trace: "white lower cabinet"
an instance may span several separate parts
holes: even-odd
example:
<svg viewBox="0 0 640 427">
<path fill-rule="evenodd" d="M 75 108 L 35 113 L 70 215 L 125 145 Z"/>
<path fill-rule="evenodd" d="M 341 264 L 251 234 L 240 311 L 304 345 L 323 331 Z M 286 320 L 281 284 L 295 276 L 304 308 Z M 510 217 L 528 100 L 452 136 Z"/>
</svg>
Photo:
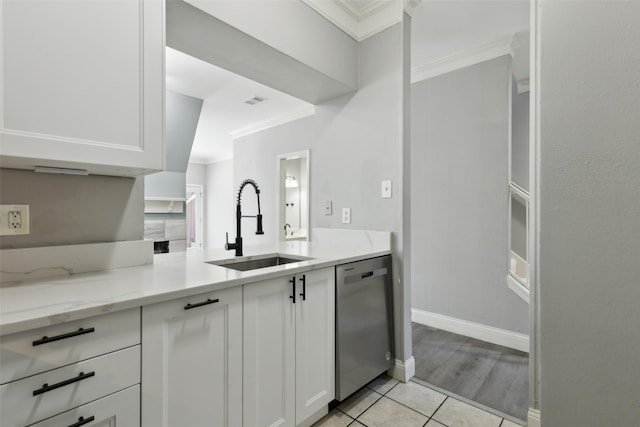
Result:
<svg viewBox="0 0 640 427">
<path fill-rule="evenodd" d="M 187 426 L 191 427 L 222 426 L 238 427 L 242 424 L 242 286 L 142 307 L 142 425 L 148 427 L 166 427 Z"/>
<path fill-rule="evenodd" d="M 138 426 L 140 419 L 140 389 L 139 384 L 129 388 L 63 413 L 31 426 L 32 427 L 78 427 L 82 426 L 95 427 Z"/>
<path fill-rule="evenodd" d="M 244 427 L 271 426 L 293 426 L 310 424 L 322 415 L 335 393 L 335 319 L 335 281 L 334 268 L 327 268 L 296 275 L 272 279 L 244 286 L 243 341 L 244 348 L 243 397 L 243 423 Z"/>
</svg>

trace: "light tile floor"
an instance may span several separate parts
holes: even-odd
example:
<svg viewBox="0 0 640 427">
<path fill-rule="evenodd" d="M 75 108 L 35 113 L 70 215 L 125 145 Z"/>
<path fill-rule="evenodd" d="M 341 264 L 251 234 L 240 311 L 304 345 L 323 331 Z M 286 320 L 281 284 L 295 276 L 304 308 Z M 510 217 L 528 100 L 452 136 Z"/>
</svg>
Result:
<svg viewBox="0 0 640 427">
<path fill-rule="evenodd" d="M 520 427 L 518 424 L 424 385 L 411 381 L 405 384 L 383 374 L 343 402 L 317 423 L 313 427 L 419 427 Z"/>
</svg>

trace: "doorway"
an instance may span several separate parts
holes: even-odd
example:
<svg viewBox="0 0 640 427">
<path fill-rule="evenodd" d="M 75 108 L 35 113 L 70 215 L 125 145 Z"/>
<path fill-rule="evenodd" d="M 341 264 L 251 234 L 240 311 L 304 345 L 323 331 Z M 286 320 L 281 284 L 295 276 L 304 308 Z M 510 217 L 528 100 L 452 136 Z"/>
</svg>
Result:
<svg viewBox="0 0 640 427">
<path fill-rule="evenodd" d="M 186 246 L 187 250 L 192 249 L 201 249 L 203 246 L 203 185 L 186 185 L 186 200 L 185 204 L 186 216 Z"/>
</svg>

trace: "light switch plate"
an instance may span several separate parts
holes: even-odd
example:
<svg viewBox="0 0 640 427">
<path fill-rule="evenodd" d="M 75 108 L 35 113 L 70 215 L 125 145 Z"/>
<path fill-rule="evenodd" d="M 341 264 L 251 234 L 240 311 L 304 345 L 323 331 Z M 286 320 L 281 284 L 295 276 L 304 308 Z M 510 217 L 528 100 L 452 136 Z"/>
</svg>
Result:
<svg viewBox="0 0 640 427">
<path fill-rule="evenodd" d="M 332 202 L 330 201 L 326 201 L 325 204 L 324 209 L 324 213 L 327 217 L 328 216 L 332 215 Z"/>
<path fill-rule="evenodd" d="M 343 208 L 342 211 L 342 223 L 345 224 L 350 224 L 351 222 L 351 209 L 349 208 Z"/>
<path fill-rule="evenodd" d="M 2 204 L 0 207 L 0 235 L 22 235 L 29 234 L 30 223 L 29 214 L 29 205 L 18 205 Z"/>
<path fill-rule="evenodd" d="M 381 183 L 381 197 L 384 198 L 391 198 L 392 196 L 392 181 L 390 180 L 383 180 Z"/>
</svg>

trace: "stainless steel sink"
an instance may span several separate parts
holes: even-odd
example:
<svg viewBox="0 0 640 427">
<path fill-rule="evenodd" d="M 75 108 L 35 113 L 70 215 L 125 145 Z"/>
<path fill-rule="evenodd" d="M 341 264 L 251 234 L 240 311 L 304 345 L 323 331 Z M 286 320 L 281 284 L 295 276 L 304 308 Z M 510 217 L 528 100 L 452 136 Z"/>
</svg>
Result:
<svg viewBox="0 0 640 427">
<path fill-rule="evenodd" d="M 223 267 L 240 271 L 248 271 L 263 268 L 281 265 L 303 261 L 311 259 L 306 257 L 297 257 L 295 258 L 278 254 L 273 255 L 269 255 L 262 257 L 246 257 L 207 262 L 207 263 Z"/>
</svg>

